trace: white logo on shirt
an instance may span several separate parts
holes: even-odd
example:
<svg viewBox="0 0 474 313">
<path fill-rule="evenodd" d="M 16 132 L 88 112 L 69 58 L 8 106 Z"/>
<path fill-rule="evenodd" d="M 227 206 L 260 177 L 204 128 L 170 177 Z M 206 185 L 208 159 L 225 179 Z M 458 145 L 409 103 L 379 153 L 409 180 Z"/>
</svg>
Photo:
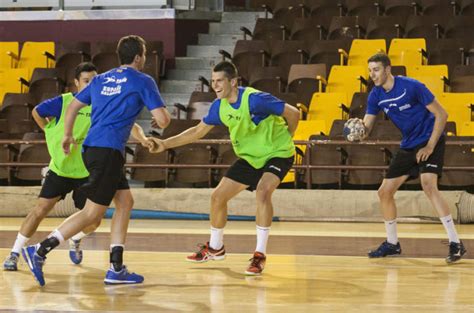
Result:
<svg viewBox="0 0 474 313">
<path fill-rule="evenodd" d="M 127 78 L 125 77 L 120 79 L 116 79 L 116 77 L 115 76 L 111 76 L 109 77 L 105 77 L 105 82 L 104 80 L 103 84 L 114 83 L 118 84 L 122 83 L 127 82 Z"/>
<path fill-rule="evenodd" d="M 384 103 L 389 102 L 393 102 L 399 100 L 405 96 L 406 94 L 406 89 L 404 89 L 404 91 L 400 96 L 393 98 L 382 100 L 378 102 L 378 106 L 379 106 Z"/>
<path fill-rule="evenodd" d="M 399 106 L 399 111 L 401 111 L 411 108 L 411 105 L 410 104 L 406 104 L 404 105 L 400 107 Z"/>
<path fill-rule="evenodd" d="M 101 92 L 101 95 L 108 96 L 116 95 L 121 93 L 121 85 L 118 86 L 114 87 L 112 87 L 104 86 Z"/>
</svg>

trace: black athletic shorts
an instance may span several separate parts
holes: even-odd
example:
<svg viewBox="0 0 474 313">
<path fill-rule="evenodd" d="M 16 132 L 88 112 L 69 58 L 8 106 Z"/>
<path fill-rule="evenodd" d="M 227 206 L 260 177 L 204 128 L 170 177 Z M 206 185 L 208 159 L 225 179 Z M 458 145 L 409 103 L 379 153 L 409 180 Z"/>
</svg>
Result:
<svg viewBox="0 0 474 313">
<path fill-rule="evenodd" d="M 255 190 L 259 181 L 265 172 L 269 172 L 274 174 L 279 177 L 281 182 L 292 166 L 294 161 L 294 156 L 288 158 L 273 158 L 267 161 L 264 167 L 256 169 L 243 159 L 238 159 L 228 170 L 225 176 L 235 181 L 250 187 L 246 188 L 251 191 Z"/>
<path fill-rule="evenodd" d="M 416 158 L 416 154 L 421 148 L 425 147 L 427 143 L 424 143 L 412 149 L 401 149 L 397 152 L 392 160 L 386 176 L 387 179 L 400 177 L 405 175 L 409 175 L 408 180 L 417 178 L 422 173 L 434 173 L 441 177 L 444 160 L 445 142 L 445 137 L 441 136 L 432 153 L 426 161 L 423 161 L 418 164 Z"/>
<path fill-rule="evenodd" d="M 115 149 L 99 147 L 90 147 L 84 146 L 83 159 L 85 165 L 90 174 L 87 182 L 79 188 L 84 192 L 89 200 L 101 205 L 109 206 L 117 190 L 129 189 L 128 181 L 125 176 L 124 167 L 125 159 L 121 152 Z"/>
<path fill-rule="evenodd" d="M 66 195 L 72 191 L 73 192 L 72 197 L 76 208 L 81 209 L 84 207 L 87 198 L 84 193 L 79 190 L 79 187 L 83 184 L 87 182 L 87 178 L 83 178 L 79 179 L 69 178 L 57 175 L 54 171 L 49 170 L 47 173 L 40 192 L 39 197 L 49 199 L 55 198 L 59 196 L 61 200 L 64 199 Z"/>
</svg>

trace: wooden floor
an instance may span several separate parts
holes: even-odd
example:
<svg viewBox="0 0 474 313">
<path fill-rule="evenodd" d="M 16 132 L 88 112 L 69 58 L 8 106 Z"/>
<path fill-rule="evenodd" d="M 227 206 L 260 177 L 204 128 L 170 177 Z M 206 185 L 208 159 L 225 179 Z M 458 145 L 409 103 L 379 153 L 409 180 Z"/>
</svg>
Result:
<svg viewBox="0 0 474 313">
<path fill-rule="evenodd" d="M 105 220 L 97 233 L 84 240 L 85 253 L 83 265 L 72 265 L 65 249 L 59 249 L 49 254 L 45 270 L 46 286 L 40 288 L 22 261 L 18 272 L 0 272 L 0 311 L 73 312 L 273 312 L 474 312 L 474 225 L 459 225 L 458 230 L 468 249 L 468 257 L 456 265 L 447 266 L 442 258 L 448 253 L 442 226 L 437 224 L 400 224 L 399 231 L 404 257 L 372 260 L 365 257 L 367 250 L 381 242 L 384 236 L 384 224 L 342 223 L 273 223 L 267 265 L 263 277 L 247 277 L 243 274 L 255 242 L 253 222 L 229 222 L 225 235 L 226 249 L 229 253 L 226 260 L 194 265 L 185 261 L 185 251 L 192 251 L 197 243 L 208 239 L 208 222 L 132 220 L 126 248 L 125 261 L 129 269 L 145 276 L 145 284 L 132 286 L 105 286 L 102 281 L 108 266 L 108 241 L 109 221 Z M 0 256 L 2 260 L 7 255 L 22 219 L 2 218 L 0 222 Z M 62 219 L 49 219 L 44 221 L 33 243 L 59 225 Z"/>
</svg>

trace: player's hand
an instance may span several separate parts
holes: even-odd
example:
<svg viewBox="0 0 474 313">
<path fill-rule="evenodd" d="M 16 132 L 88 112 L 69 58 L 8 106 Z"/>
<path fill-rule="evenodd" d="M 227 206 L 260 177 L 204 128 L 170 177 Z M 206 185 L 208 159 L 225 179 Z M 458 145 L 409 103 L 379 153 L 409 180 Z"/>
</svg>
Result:
<svg viewBox="0 0 474 313">
<path fill-rule="evenodd" d="M 152 153 L 160 153 L 166 150 L 166 148 L 163 142 L 163 140 L 156 138 L 152 137 L 150 138 L 153 142 L 154 143 L 152 148 L 149 148 L 149 152 Z"/>
<path fill-rule="evenodd" d="M 149 150 L 153 149 L 154 145 L 155 147 L 155 142 L 153 141 L 151 137 L 145 137 L 147 138 L 143 141 L 141 141 L 141 145 L 144 147 L 149 149 Z"/>
<path fill-rule="evenodd" d="M 75 140 L 72 136 L 64 136 L 62 140 L 62 148 L 65 155 L 69 155 L 71 151 L 71 143 L 74 147 L 78 145 L 77 144 Z"/>
<path fill-rule="evenodd" d="M 429 156 L 433 153 L 434 148 L 430 147 L 432 146 L 427 145 L 419 150 L 416 155 L 417 163 L 423 162 L 428 160 Z"/>
</svg>

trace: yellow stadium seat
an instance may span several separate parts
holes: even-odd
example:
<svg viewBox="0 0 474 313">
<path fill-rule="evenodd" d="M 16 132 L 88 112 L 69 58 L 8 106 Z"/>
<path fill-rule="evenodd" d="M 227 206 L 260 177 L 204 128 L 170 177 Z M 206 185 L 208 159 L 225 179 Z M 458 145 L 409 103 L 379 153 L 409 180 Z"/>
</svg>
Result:
<svg viewBox="0 0 474 313">
<path fill-rule="evenodd" d="M 434 94 L 437 99 L 444 91 L 444 78 L 448 78 L 448 69 L 447 65 L 418 65 L 414 66 L 407 67 L 407 76 L 418 80 L 427 86 L 428 89 Z"/>
<path fill-rule="evenodd" d="M 341 65 L 343 65 L 343 59 L 345 58 L 348 60 L 346 65 L 358 65 L 363 66 L 367 69 L 367 62 L 370 57 L 377 53 L 382 52 L 386 52 L 386 43 L 385 39 L 353 39 L 349 53 L 346 52 L 342 49 L 338 49 L 341 56 Z"/>
<path fill-rule="evenodd" d="M 34 68 L 50 68 L 55 66 L 55 61 L 47 57 L 48 54 L 54 56 L 55 48 L 55 42 L 25 42 L 21 50 L 20 58 L 18 64 L 18 68 L 25 68 L 29 70 L 29 74 L 27 78 L 29 81 L 30 76 L 33 72 Z"/>
<path fill-rule="evenodd" d="M 471 122 L 463 122 L 459 127 L 458 135 L 461 136 L 474 136 L 474 122 L 470 121 Z"/>
<path fill-rule="evenodd" d="M 434 95 L 436 99 L 439 99 L 440 97 L 444 92 L 444 82 L 440 77 L 432 76 L 413 76 L 412 78 L 417 80 L 423 83 Z"/>
<path fill-rule="evenodd" d="M 440 103 L 447 112 L 449 116 L 448 119 L 450 121 L 454 121 L 458 125 L 462 125 L 467 122 L 471 122 L 471 104 L 474 103 L 474 93 L 442 93 L 438 99 Z"/>
<path fill-rule="evenodd" d="M 314 134 L 319 134 L 326 131 L 326 124 L 324 120 L 301 120 L 298 124 L 293 140 L 309 140 L 310 136 Z M 294 182 L 295 178 L 295 173 L 293 169 L 291 169 L 281 182 L 286 183 Z M 306 150 L 306 145 L 296 145 L 304 154 Z M 297 159 L 295 163 L 301 164 L 301 160 Z"/>
<path fill-rule="evenodd" d="M 341 108 L 341 105 L 344 104 L 347 106 L 346 97 L 346 93 L 314 93 L 312 98 L 307 117 L 308 120 L 324 120 L 325 124 L 325 128 L 324 133 L 329 134 L 331 126 L 334 120 L 339 119 L 344 119 L 347 117 Z"/>
<path fill-rule="evenodd" d="M 19 43 L 17 42 L 0 42 L 0 68 L 13 68 L 17 67 L 18 60 L 19 54 Z"/>
<path fill-rule="evenodd" d="M 319 134 L 322 132 L 326 134 L 327 129 L 325 120 L 300 120 L 293 139 L 296 140 L 309 140 L 311 135 Z M 306 146 L 304 145 L 297 145 L 305 153 Z"/>
<path fill-rule="evenodd" d="M 413 66 L 420 65 L 424 64 L 424 57 L 422 52 L 426 50 L 426 43 L 425 39 L 421 38 L 413 39 L 408 39 L 394 38 L 391 42 L 389 49 L 388 56 L 390 57 L 392 65 L 396 66 L 399 65 L 403 65 L 407 67 Z"/>
<path fill-rule="evenodd" d="M 419 66 L 406 67 L 408 77 L 421 76 L 429 76 L 444 77 L 449 78 L 448 75 L 448 66 L 446 65 L 417 65 Z"/>
<path fill-rule="evenodd" d="M 27 92 L 27 87 L 20 82 L 20 78 L 25 78 L 29 74 L 27 69 L 0 69 L 0 104 L 2 104 L 5 93 L 9 92 L 16 93 L 20 93 Z"/>
<path fill-rule="evenodd" d="M 364 92 L 366 89 L 365 81 L 366 83 L 368 75 L 367 72 L 367 66 L 340 66 L 334 65 L 331 69 L 327 82 L 325 82 L 326 88 L 326 92 L 331 93 L 345 93 L 346 95 L 344 102 L 346 104 L 350 102 L 354 93 L 359 92 Z M 320 76 L 316 76 L 319 81 L 324 80 Z"/>
</svg>

